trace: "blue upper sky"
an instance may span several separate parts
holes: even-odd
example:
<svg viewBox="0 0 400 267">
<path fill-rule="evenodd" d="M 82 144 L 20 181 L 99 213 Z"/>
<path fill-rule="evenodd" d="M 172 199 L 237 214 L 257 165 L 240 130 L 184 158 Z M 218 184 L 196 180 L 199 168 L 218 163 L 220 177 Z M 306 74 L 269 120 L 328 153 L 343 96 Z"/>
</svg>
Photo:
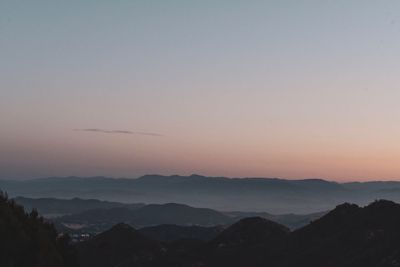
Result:
<svg viewBox="0 0 400 267">
<path fill-rule="evenodd" d="M 400 177 L 400 108 L 398 103 L 400 99 L 400 1 L 148 1 L 38 1 L 1 0 L 0 5 L 0 178 L 15 178 L 60 175 L 103 175 L 132 177 L 147 173 L 180 174 L 199 173 L 207 175 L 248 176 L 276 176 L 289 178 L 320 177 L 342 180 L 369 179 L 394 179 Z"/>
</svg>

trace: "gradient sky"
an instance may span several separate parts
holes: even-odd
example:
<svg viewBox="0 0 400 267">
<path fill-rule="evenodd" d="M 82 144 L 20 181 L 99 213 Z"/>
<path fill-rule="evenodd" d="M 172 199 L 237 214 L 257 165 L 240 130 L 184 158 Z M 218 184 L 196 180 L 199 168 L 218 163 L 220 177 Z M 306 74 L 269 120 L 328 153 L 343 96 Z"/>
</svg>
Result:
<svg viewBox="0 0 400 267">
<path fill-rule="evenodd" d="M 136 177 L 145 173 L 182 174 L 196 173 L 215 176 L 305 178 L 319 177 L 334 180 L 400 179 L 400 1 L 207 1 L 170 0 L 82 1 L 1 0 L 0 5 L 0 178 L 27 178 L 51 176 L 89 176 Z"/>
</svg>

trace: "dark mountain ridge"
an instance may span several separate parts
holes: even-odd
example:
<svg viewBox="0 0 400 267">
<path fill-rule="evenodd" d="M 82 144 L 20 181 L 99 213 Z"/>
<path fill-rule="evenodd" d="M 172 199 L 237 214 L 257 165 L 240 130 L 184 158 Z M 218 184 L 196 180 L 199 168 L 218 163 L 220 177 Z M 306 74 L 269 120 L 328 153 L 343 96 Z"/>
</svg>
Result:
<svg viewBox="0 0 400 267">
<path fill-rule="evenodd" d="M 94 209 L 75 214 L 63 216 L 59 218 L 54 219 L 55 222 L 74 224 L 93 225 L 102 225 L 103 229 L 108 228 L 117 223 L 122 222 L 138 227 L 166 224 L 173 224 L 185 226 L 191 226 L 195 225 L 204 226 L 213 226 L 233 223 L 233 218 L 217 211 L 211 209 L 201 208 L 196 208 L 181 204 L 171 203 L 166 204 L 150 204 L 136 209 L 132 209 L 125 207 L 119 207 L 107 209 Z"/>
<path fill-rule="evenodd" d="M 380 200 L 362 208 L 354 204 L 342 204 L 321 218 L 302 228 L 292 232 L 283 226 L 265 219 L 257 217 L 243 219 L 224 230 L 213 239 L 205 243 L 186 240 L 169 243 L 157 243 L 163 247 L 162 252 L 153 257 L 147 262 L 141 258 L 143 266 L 206 266 L 210 267 L 219 266 L 242 266 L 299 267 L 318 267 L 322 266 L 333 267 L 395 267 L 400 265 L 400 248 L 398 244 L 400 237 L 400 205 L 390 201 Z M 114 265 L 104 265 L 104 267 L 115 266 L 117 262 L 113 262 Z"/>
<path fill-rule="evenodd" d="M 311 266 L 320 266 L 324 261 L 324 266 L 346 266 L 363 267 L 372 266 L 376 267 L 385 266 L 399 266 L 400 262 L 400 248 L 397 243 L 400 238 L 400 205 L 390 201 L 381 200 L 374 202 L 363 208 L 353 204 L 342 204 L 326 215 L 307 226 L 296 231 L 291 234 L 290 245 L 288 250 L 291 256 L 286 263 L 290 266 L 295 266 L 295 264 Z M 314 256 L 310 261 L 310 255 Z"/>
<path fill-rule="evenodd" d="M 322 217 L 299 229 L 292 232 L 284 226 L 260 217 L 245 218 L 219 232 L 210 240 L 197 240 L 185 235 L 182 239 L 163 240 L 155 238 L 169 231 L 182 231 L 181 227 L 167 226 L 160 226 L 154 231 L 136 230 L 129 225 L 120 223 L 110 229 L 86 241 L 78 243 L 73 247 L 69 245 L 67 236 L 58 236 L 53 226 L 40 218 L 35 210 L 28 214 L 12 200 L 8 200 L 4 194 L 0 194 L 0 239 L 1 253 L 0 262 L 1 266 L 19 267 L 26 266 L 54 267 L 59 266 L 72 267 L 77 266 L 77 258 L 81 267 L 92 266 L 106 267 L 123 266 L 162 267 L 177 266 L 191 267 L 200 266 L 207 267 L 228 266 L 237 267 L 241 266 L 258 267 L 264 266 L 275 267 L 392 267 L 400 267 L 400 205 L 391 201 L 383 200 L 376 201 L 364 207 L 347 203 L 339 205 Z M 152 231 L 155 236 L 149 237 Z"/>
<path fill-rule="evenodd" d="M 32 210 L 33 208 L 37 209 L 39 213 L 46 217 L 60 216 L 70 214 L 78 213 L 90 210 L 97 209 L 107 209 L 123 207 L 133 209 L 139 208 L 145 205 L 140 203 L 129 204 L 117 202 L 102 201 L 95 199 L 87 199 L 75 198 L 69 199 L 47 198 L 36 198 L 17 197 L 13 199 L 19 204 L 23 205 L 26 210 Z"/>
<path fill-rule="evenodd" d="M 243 218 L 259 216 L 284 225 L 292 229 L 297 229 L 324 215 L 324 212 L 302 215 L 291 214 L 277 215 L 273 215 L 268 213 L 248 212 L 221 212 L 210 209 L 192 207 L 185 205 L 173 203 L 165 204 L 152 204 L 133 209 L 128 207 L 118 207 L 107 209 L 94 209 L 55 218 L 52 219 L 60 231 L 72 233 L 77 231 L 70 229 L 66 229 L 67 225 L 78 226 L 78 232 L 95 233 L 103 231 L 120 222 L 123 222 L 139 228 L 153 226 L 163 224 L 172 224 L 182 226 L 201 226 L 205 227 L 220 226 L 225 226 L 234 223 Z"/>
<path fill-rule="evenodd" d="M 295 229 L 301 227 L 322 216 L 325 212 L 301 215 L 297 214 L 289 214 L 275 215 L 264 212 L 222 212 L 209 209 L 191 207 L 186 205 L 176 204 L 151 204 L 147 205 L 138 203 L 132 204 L 94 200 L 95 199 L 81 199 L 77 198 L 69 199 L 43 198 L 35 199 L 22 197 L 18 197 L 13 200 L 26 207 L 28 211 L 35 209 L 46 218 L 56 223 L 57 229 L 62 232 L 75 233 L 96 233 L 101 232 L 120 222 L 125 222 L 137 227 L 143 227 L 164 224 L 172 224 L 184 226 L 192 225 L 205 226 L 224 225 L 233 223 L 243 218 L 250 217 L 262 217 L 284 225 L 291 229 Z M 144 208 L 139 211 L 138 208 Z M 64 224 L 70 224 L 70 227 Z"/>
<path fill-rule="evenodd" d="M 225 211 L 231 210 L 269 212 L 274 214 L 293 213 L 309 213 L 332 209 L 337 205 L 344 202 L 350 202 L 364 205 L 376 199 L 387 199 L 400 202 L 400 195 L 396 193 L 400 188 L 400 182 L 339 183 L 316 179 L 289 180 L 274 178 L 239 178 L 207 177 L 198 175 L 184 176 L 175 175 L 171 176 L 153 175 L 146 175 L 136 179 L 96 177 L 90 178 L 69 177 L 61 178 L 48 178 L 28 180 L 0 180 L 0 188 L 7 191 L 12 196 L 19 196 L 41 198 L 46 197 L 69 198 L 77 197 L 84 198 L 90 198 L 127 203 L 181 203 L 193 206 L 210 208 Z"/>
</svg>

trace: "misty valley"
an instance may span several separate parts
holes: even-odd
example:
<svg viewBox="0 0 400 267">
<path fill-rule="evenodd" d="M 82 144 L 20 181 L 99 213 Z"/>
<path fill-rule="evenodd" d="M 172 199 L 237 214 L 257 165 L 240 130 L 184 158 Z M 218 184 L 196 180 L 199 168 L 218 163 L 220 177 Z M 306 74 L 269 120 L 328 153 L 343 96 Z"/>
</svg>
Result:
<svg viewBox="0 0 400 267">
<path fill-rule="evenodd" d="M 400 266 L 400 207 L 393 193 L 400 184 L 395 182 L 337 183 L 314 179 L 306 180 L 293 180 L 253 178 L 245 179 L 216 178 L 193 175 L 188 177 L 180 176 L 145 176 L 137 179 L 87 178 L 51 178 L 16 181 L 1 180 L 0 187 L 2 191 L 0 205 L 1 266 L 13 267 L 26 266 L 104 267 L 125 266 L 166 266 L 209 267 L 225 266 L 318 267 L 323 266 L 342 267 L 379 267 Z M 201 198 L 208 197 L 217 201 L 217 194 L 227 197 L 206 207 L 192 206 L 188 204 L 198 203 Z M 231 200 L 240 197 L 246 204 L 242 205 Z M 86 195 L 97 196 L 102 199 L 81 198 Z M 299 206 L 303 206 L 298 213 L 283 211 L 294 211 Z M 260 207 L 275 207 L 262 211 Z M 171 202 L 180 198 L 183 203 Z M 127 203 L 128 199 L 141 201 Z M 274 214 L 269 210 L 282 211 Z M 253 211 L 249 209 L 250 205 L 255 206 Z M 180 197 L 177 190 L 184 193 Z M 213 207 L 225 207 L 220 210 Z"/>
</svg>

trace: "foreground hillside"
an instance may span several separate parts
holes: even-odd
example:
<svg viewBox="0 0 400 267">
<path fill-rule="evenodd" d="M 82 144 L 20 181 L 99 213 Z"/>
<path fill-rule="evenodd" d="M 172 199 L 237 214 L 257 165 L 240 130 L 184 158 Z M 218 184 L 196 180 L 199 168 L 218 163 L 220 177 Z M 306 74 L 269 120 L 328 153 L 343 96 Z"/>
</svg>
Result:
<svg viewBox="0 0 400 267">
<path fill-rule="evenodd" d="M 26 214 L 23 207 L 18 205 L 12 200 L 8 200 L 6 195 L 0 192 L 0 266 L 5 267 L 71 267 L 78 266 L 76 260 L 73 250 L 68 245 L 68 239 L 63 237 L 57 238 L 57 233 L 55 229 L 51 224 L 45 223 L 35 210 Z"/>
<path fill-rule="evenodd" d="M 354 204 L 342 204 L 320 218 L 297 230 L 293 231 L 282 225 L 264 218 L 256 217 L 245 218 L 225 228 L 164 225 L 144 228 L 137 230 L 128 224 L 120 223 L 86 241 L 70 244 L 67 236 L 59 236 L 53 226 L 45 222 L 35 210 L 27 214 L 23 208 L 7 198 L 6 194 L 0 194 L 0 266 L 11 267 L 79 267 L 130 267 L 134 266 L 149 267 L 217 267 L 222 266 L 239 267 L 243 266 L 254 267 L 266 266 L 273 267 L 400 267 L 400 205 L 386 200 L 376 201 L 365 207 L 360 207 Z M 150 206 L 157 211 L 160 206 Z"/>
<path fill-rule="evenodd" d="M 256 217 L 243 219 L 224 230 L 211 240 L 206 242 L 198 240 L 180 240 L 167 243 L 153 240 L 127 225 L 118 225 L 90 240 L 77 245 L 82 266 L 100 266 L 104 267 L 119 266 L 207 266 L 211 267 L 224 266 L 255 266 L 288 267 L 391 267 L 400 266 L 400 247 L 398 242 L 400 238 L 400 205 L 389 201 L 382 200 L 373 203 L 363 208 L 352 204 L 344 204 L 340 205 L 323 217 L 298 230 L 291 232 L 285 227 L 265 219 Z"/>
</svg>

